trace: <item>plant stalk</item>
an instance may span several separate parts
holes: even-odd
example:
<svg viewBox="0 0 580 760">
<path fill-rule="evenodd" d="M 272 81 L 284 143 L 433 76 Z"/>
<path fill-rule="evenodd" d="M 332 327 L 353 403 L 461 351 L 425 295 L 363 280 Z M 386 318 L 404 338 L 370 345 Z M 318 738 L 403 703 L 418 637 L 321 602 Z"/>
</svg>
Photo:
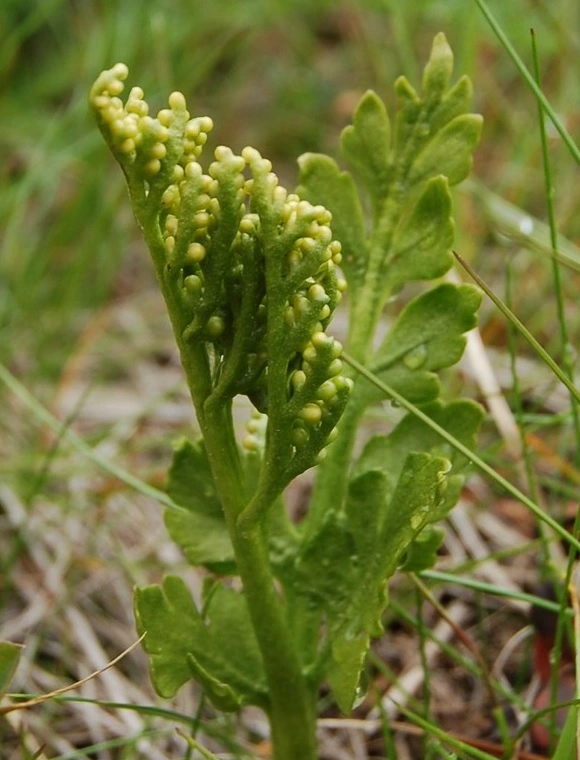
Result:
<svg viewBox="0 0 580 760">
<path fill-rule="evenodd" d="M 238 452 L 227 417 L 231 417 L 229 408 L 220 405 L 213 409 L 205 409 L 202 431 L 216 486 L 221 498 L 238 568 L 267 677 L 270 697 L 269 719 L 275 760 L 317 760 L 315 700 L 303 674 L 299 656 L 288 625 L 283 604 L 277 593 L 269 560 L 266 540 L 260 523 L 242 531 L 238 518 L 245 506 L 244 489 L 241 483 Z"/>
</svg>

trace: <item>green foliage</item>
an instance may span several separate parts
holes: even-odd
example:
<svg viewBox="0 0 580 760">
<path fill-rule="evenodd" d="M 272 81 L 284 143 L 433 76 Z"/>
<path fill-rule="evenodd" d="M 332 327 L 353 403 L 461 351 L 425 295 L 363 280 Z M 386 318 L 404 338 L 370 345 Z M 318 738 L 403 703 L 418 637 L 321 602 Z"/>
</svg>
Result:
<svg viewBox="0 0 580 760">
<path fill-rule="evenodd" d="M 335 519 L 332 514 L 313 539 L 304 546 L 298 559 L 296 588 L 306 607 L 315 607 L 324 613 L 327 631 L 328 653 L 321 666 L 335 692 L 335 696 L 342 710 L 348 713 L 356 701 L 362 664 L 372 636 L 378 636 L 382 630 L 380 619 L 387 602 L 385 581 L 393 574 L 405 552 L 416 536 L 437 513 L 443 498 L 445 476 L 450 466 L 448 460 L 425 453 L 412 453 L 406 460 L 392 494 L 388 493 L 388 479 L 380 469 L 370 470 L 351 479 L 344 514 Z M 352 656 L 344 657 L 349 642 L 355 642 Z M 352 666 L 358 660 L 358 669 Z"/>
<path fill-rule="evenodd" d="M 22 651 L 22 646 L 15 643 L 4 641 L 0 641 L 0 697 L 4 694 L 8 688 L 19 662 Z"/>
<path fill-rule="evenodd" d="M 158 694 L 168 697 L 193 676 L 219 708 L 232 711 L 247 703 L 259 705 L 270 715 L 276 760 L 314 757 L 314 701 L 321 682 L 329 682 L 340 709 L 350 711 L 363 690 L 361 675 L 371 638 L 380 634 L 389 578 L 399 569 L 425 568 L 434 560 L 442 533 L 433 524 L 444 518 L 458 498 L 465 462 L 419 420 L 407 415 L 388 435 L 372 437 L 355 463 L 351 463 L 355 437 L 367 406 L 384 398 L 366 379 L 351 377 L 341 361 L 342 346 L 326 332 L 346 284 L 335 269 L 340 264 L 350 285 L 348 353 L 409 399 L 423 405 L 425 413 L 466 445 L 473 446 L 482 411 L 469 401 L 440 402 L 437 371 L 457 362 L 465 346 L 465 332 L 475 326 L 480 297 L 475 288 L 444 283 L 428 289 L 407 303 L 378 347 L 374 337 L 385 309 L 407 282 L 439 278 L 450 268 L 453 228 L 449 187 L 466 177 L 481 128 L 481 117 L 467 112 L 472 88 L 465 77 L 448 89 L 454 59 L 443 34 L 436 37 L 424 75 L 421 97 L 403 77 L 395 85 L 399 108 L 392 127 L 385 104 L 373 92 L 366 92 L 342 136 L 341 149 L 354 174 L 341 170 L 329 156 L 307 154 L 300 159 L 300 186 L 294 194 L 281 187 L 270 163 L 251 147 L 237 155 L 220 145 L 206 172 L 198 161 L 212 125 L 207 117 L 191 118 L 180 92 L 169 96 L 169 107 L 150 117 L 142 89 L 133 87 L 125 103 L 119 98 L 128 69 L 121 63 L 100 75 L 89 96 L 102 133 L 126 176 L 135 213 L 149 247 L 170 316 L 204 441 L 178 443 L 169 475 L 168 494 L 183 509 L 167 511 L 166 526 L 189 560 L 218 573 L 241 576 L 242 594 L 219 581 L 209 589 L 200 612 L 182 580 L 173 576 L 136 592 L 135 612 Z M 296 527 L 289 522 L 280 496 L 290 480 L 318 463 L 316 486 L 306 518 Z M 263 415 L 250 421 L 242 455 L 236 443 L 231 412 L 232 398 L 245 394 Z"/>
<path fill-rule="evenodd" d="M 553 755 L 553 760 L 573 760 L 577 755 L 577 737 L 578 715 L 578 705 L 571 705 L 569 710 L 561 736 Z"/>
<path fill-rule="evenodd" d="M 341 144 L 344 155 L 355 170 L 368 191 L 374 205 L 380 207 L 385 197 L 384 192 L 388 184 L 390 168 L 389 154 L 390 146 L 390 125 L 385 106 L 379 98 L 372 92 L 367 92 L 360 102 L 355 111 L 352 125 L 345 128 L 342 134 Z"/>
<path fill-rule="evenodd" d="M 230 572 L 235 564 L 233 549 L 226 525 L 220 500 L 215 487 L 203 441 L 199 441 L 194 444 L 184 439 L 176 443 L 173 459 L 169 473 L 167 492 L 175 503 L 185 508 L 183 511 L 168 509 L 165 514 L 165 524 L 171 537 L 180 546 L 191 565 L 204 565 L 217 571 Z"/>
<path fill-rule="evenodd" d="M 464 333 L 476 325 L 475 313 L 482 299 L 479 291 L 471 285 L 457 286 L 445 283 L 413 299 L 403 310 L 380 346 L 374 354 L 370 368 L 376 376 L 416 403 L 431 401 L 439 395 L 439 384 L 435 371 L 455 364 L 462 355 L 465 345 Z M 370 393 L 376 394 L 376 389 L 370 389 Z"/>
<path fill-rule="evenodd" d="M 236 710 L 246 703 L 267 707 L 267 693 L 262 662 L 244 597 L 240 594 L 219 584 L 212 589 L 206 602 L 203 616 L 198 610 L 183 580 L 176 576 L 166 576 L 162 587 L 157 585 L 135 590 L 135 614 L 140 635 L 146 632 L 144 647 L 150 656 L 152 682 L 157 692 L 163 697 L 172 697 L 182 684 L 194 677 L 200 682 L 217 707 L 227 711 Z M 232 657 L 232 642 L 235 642 L 235 657 Z"/>
<path fill-rule="evenodd" d="M 335 162 L 325 156 L 309 154 L 300 159 L 301 177 L 300 192 L 325 204 L 333 214 L 335 231 L 343 245 L 343 266 L 349 285 L 351 298 L 356 301 L 365 281 L 372 275 L 381 289 L 380 300 L 409 280 L 434 278 L 443 274 L 451 265 L 450 245 L 454 236 L 449 187 L 467 177 L 471 164 L 471 154 L 479 138 L 482 121 L 480 116 L 466 113 L 471 97 L 471 85 L 465 76 L 450 91 L 444 92 L 453 66 L 453 57 L 443 35 L 437 35 L 423 79 L 424 98 L 420 97 L 404 77 L 399 78 L 395 86 L 399 103 L 392 144 L 389 118 L 385 107 L 376 94 L 369 92 L 364 96 L 355 113 L 353 125 L 344 129 L 341 142 L 342 152 L 368 193 L 372 208 L 373 228 L 370 237 L 366 236 L 355 185 L 348 173 L 340 172 Z"/>
<path fill-rule="evenodd" d="M 168 474 L 167 491 L 173 502 L 184 509 L 168 508 L 165 513 L 165 524 L 171 537 L 182 550 L 188 561 L 194 566 L 202 565 L 212 572 L 222 575 L 236 575 L 237 571 L 233 547 L 202 438 L 194 443 L 182 438 L 175 444 L 173 460 Z M 297 538 L 294 530 L 289 530 L 283 500 L 278 500 L 271 506 L 270 523 L 270 560 L 277 575 L 288 580 L 288 565 L 290 558 L 295 552 Z M 250 492 L 257 490 L 262 460 L 259 450 L 244 451 L 242 463 L 246 483 Z M 254 419 L 248 423 L 249 434 L 246 438 L 246 445 L 258 448 L 261 444 L 260 428 L 263 421 Z"/>
<path fill-rule="evenodd" d="M 375 129 L 386 139 L 390 132 L 387 110 L 374 93 L 367 93 L 358 107 L 352 127 L 345 128 L 340 145 L 355 174 L 340 170 L 337 164 L 326 156 L 310 154 L 300 159 L 301 179 L 300 192 L 310 199 L 319 198 L 333 213 L 339 237 L 351 221 L 345 209 L 352 206 L 354 223 L 342 237 L 343 266 L 349 286 L 349 354 L 415 404 L 434 402 L 440 393 L 437 371 L 458 361 L 465 344 L 464 333 L 474 326 L 481 295 L 472 286 L 439 285 L 415 297 L 403 309 L 377 349 L 375 336 L 384 312 L 406 282 L 439 278 L 449 269 L 454 228 L 449 187 L 464 177 L 471 163 L 471 153 L 481 131 L 481 116 L 467 113 L 472 87 L 465 77 L 446 90 L 453 64 L 453 55 L 443 35 L 437 35 L 423 79 L 424 95 L 420 96 L 403 76 L 395 84 L 399 104 L 391 142 L 380 147 L 373 142 Z M 350 403 L 340 429 L 340 441 L 321 466 L 307 521 L 307 532 L 316 532 L 327 514 L 345 499 L 346 484 L 343 472 L 347 472 L 357 430 L 367 405 L 381 399 L 381 393 L 366 380 L 356 377 Z M 372 212 L 369 226 L 364 224 L 361 210 L 370 202 Z M 362 186 L 359 194 L 357 178 Z"/>
<path fill-rule="evenodd" d="M 367 443 L 361 455 L 353 466 L 353 475 L 375 470 L 381 471 L 387 478 L 387 489 L 390 493 L 395 487 L 407 459 L 415 451 L 422 450 L 434 456 L 444 457 L 452 465 L 446 475 L 444 492 L 438 506 L 430 515 L 430 523 L 442 520 L 456 503 L 463 481 L 463 470 L 467 463 L 466 458 L 440 439 L 433 430 L 408 413 L 389 435 L 375 435 Z M 429 417 L 454 436 L 456 440 L 471 448 L 475 446 L 477 432 L 483 417 L 483 409 L 478 405 L 466 399 L 445 404 L 438 402 L 425 406 L 423 410 Z M 426 569 L 434 563 L 443 536 L 442 531 L 428 523 L 405 549 L 406 554 L 400 569 L 408 572 Z"/>
<path fill-rule="evenodd" d="M 411 414 L 407 414 L 389 435 L 375 435 L 369 440 L 360 456 L 353 466 L 353 475 L 377 468 L 386 475 L 392 491 L 399 477 L 406 458 L 414 451 L 422 450 L 437 456 L 443 456 L 450 461 L 451 467 L 447 480 L 448 486 L 452 484 L 456 477 L 462 478 L 461 472 L 467 463 L 466 458 L 446 443 L 430 428 Z M 483 411 L 480 406 L 469 400 L 458 400 L 444 404 L 438 401 L 423 407 L 423 412 L 447 431 L 453 435 L 455 439 L 470 448 L 474 447 L 478 428 L 482 421 Z"/>
<path fill-rule="evenodd" d="M 414 403 L 429 404 L 424 410 L 466 444 L 473 445 L 482 414 L 478 407 L 465 401 L 443 406 L 437 400 L 440 388 L 436 372 L 459 361 L 465 345 L 464 333 L 474 327 L 481 296 L 472 286 L 439 285 L 414 298 L 403 309 L 377 349 L 372 341 L 386 303 L 407 281 L 436 279 L 450 269 L 453 226 L 449 186 L 465 178 L 481 128 L 481 117 L 467 113 L 472 86 L 465 77 L 447 91 L 454 58 L 442 34 L 437 36 L 423 78 L 422 99 L 403 77 L 395 83 L 399 106 L 392 137 L 387 109 L 373 92 L 366 93 L 356 111 L 352 125 L 344 129 L 340 146 L 354 177 L 327 157 L 310 154 L 300 160 L 302 195 L 320 200 L 333 212 L 334 227 L 343 245 L 343 266 L 349 286 L 350 331 L 347 351 L 377 376 Z M 316 488 L 305 527 L 313 563 L 316 553 L 332 552 L 328 544 L 340 545 L 344 556 L 358 558 L 351 568 L 331 578 L 323 563 L 313 575 L 313 594 L 331 588 L 332 605 L 359 597 L 355 589 L 377 589 L 364 597 L 363 610 L 348 608 L 343 617 L 351 625 L 346 631 L 331 622 L 337 618 L 329 609 L 326 631 L 333 653 L 326 674 L 343 711 L 353 706 L 360 684 L 356 664 L 362 662 L 371 636 L 380 633 L 378 622 L 386 604 L 385 583 L 400 564 L 406 570 L 423 569 L 433 563 L 442 535 L 431 523 L 444 518 L 457 499 L 462 480 L 458 471 L 463 464 L 421 422 L 407 415 L 389 436 L 372 438 L 345 483 L 357 428 L 367 405 L 381 399 L 381 393 L 367 381 L 357 377 L 337 446 L 320 466 Z M 364 552 L 355 539 L 354 515 L 362 515 L 360 533 L 368 532 Z M 368 199 L 371 209 L 371 226 L 366 228 L 362 211 Z M 353 642 L 352 657 L 346 657 L 347 642 Z M 356 178 L 367 193 L 359 197 Z M 328 568 L 334 567 L 332 554 L 326 557 Z"/>
</svg>

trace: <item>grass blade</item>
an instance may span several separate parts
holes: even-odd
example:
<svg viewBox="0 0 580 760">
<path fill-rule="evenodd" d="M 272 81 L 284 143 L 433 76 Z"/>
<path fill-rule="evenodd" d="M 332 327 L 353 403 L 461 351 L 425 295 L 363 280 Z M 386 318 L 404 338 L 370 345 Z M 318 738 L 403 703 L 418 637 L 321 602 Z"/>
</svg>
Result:
<svg viewBox="0 0 580 760">
<path fill-rule="evenodd" d="M 568 390 L 573 398 L 580 404 L 580 391 L 574 384 L 567 375 L 558 365 L 525 326 L 507 306 L 502 300 L 497 297 L 489 287 L 458 253 L 453 252 L 455 257 L 461 265 L 504 315 L 519 331 L 544 362 Z"/>
<path fill-rule="evenodd" d="M 488 22 L 499 41 L 510 57 L 524 80 L 539 101 L 569 150 L 576 162 L 580 164 L 580 149 L 566 129 L 558 117 L 554 109 L 547 99 L 511 43 L 503 31 L 484 0 L 475 0 L 476 3 Z"/>
<path fill-rule="evenodd" d="M 140 493 L 156 500 L 165 506 L 181 510 L 182 508 L 173 502 L 166 493 L 157 489 L 100 455 L 79 436 L 67 428 L 63 430 L 63 424 L 46 409 L 4 365 L 0 363 L 0 380 L 32 413 L 36 419 L 72 445 L 78 451 L 104 470 Z"/>
</svg>

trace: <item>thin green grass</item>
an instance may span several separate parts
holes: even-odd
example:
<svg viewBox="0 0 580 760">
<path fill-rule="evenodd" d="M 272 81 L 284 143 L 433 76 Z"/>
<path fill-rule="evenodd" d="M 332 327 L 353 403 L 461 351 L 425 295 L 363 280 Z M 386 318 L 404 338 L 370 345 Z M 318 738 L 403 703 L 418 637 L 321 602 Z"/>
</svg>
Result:
<svg viewBox="0 0 580 760">
<path fill-rule="evenodd" d="M 140 478 L 136 477 L 105 457 L 99 454 L 81 438 L 61 423 L 40 403 L 25 388 L 5 367 L 0 364 L 0 379 L 6 386 L 29 410 L 36 420 L 73 445 L 75 449 L 101 468 L 120 480 L 131 488 L 155 500 L 161 504 L 173 509 L 182 510 L 183 508 L 175 504 L 172 500 L 164 491 L 154 488 Z"/>
<path fill-rule="evenodd" d="M 543 92 L 540 86 L 529 71 L 507 36 L 484 0 L 475 0 L 502 46 L 511 58 L 520 75 L 535 95 L 542 108 L 549 117 L 576 162 L 580 164 L 580 150 Z"/>
<path fill-rule="evenodd" d="M 569 338 L 565 310 L 565 303 L 562 291 L 562 278 L 559 257 L 559 244 L 554 202 L 555 188 L 553 184 L 551 164 L 549 153 L 544 116 L 544 103 L 538 98 L 538 121 L 541 143 L 547 214 L 550 233 L 552 272 L 558 326 L 561 345 L 561 361 L 564 371 L 570 382 L 569 386 L 571 411 L 576 448 L 576 464 L 580 466 L 580 399 L 574 384 L 574 363 L 573 348 Z M 541 85 L 536 36 L 532 31 L 532 41 L 534 65 L 534 72 L 537 83 Z M 574 533 L 578 533 L 580 522 L 574 526 Z"/>
<path fill-rule="evenodd" d="M 553 198 L 554 191 L 544 118 L 544 105 L 538 97 L 538 118 L 542 152 L 542 158 L 546 196 L 547 214 L 550 232 L 550 240 L 552 252 L 552 274 L 561 347 L 563 371 L 570 381 L 570 386 L 574 388 L 574 367 L 565 316 L 564 299 L 562 293 L 560 266 L 558 259 L 558 236 Z M 558 700 L 558 689 L 560 678 L 559 670 L 566 628 L 566 620 L 562 610 L 567 607 L 569 590 L 577 556 L 577 552 L 572 547 L 569 552 L 562 585 L 563 589 L 559 595 L 561 609 L 558 616 L 553 653 L 553 663 L 550 684 L 550 704 L 556 704 Z M 580 404 L 578 396 L 570 389 L 570 401 L 572 422 L 576 447 L 576 464 L 580 464 Z M 531 31 L 535 81 L 541 86 L 540 68 L 535 34 Z M 572 753 L 574 740 L 569 737 L 568 732 L 564 729 L 560 745 L 562 752 Z M 554 710 L 550 726 L 551 738 L 551 747 L 556 743 L 556 714 Z M 572 531 L 573 535 L 578 535 L 580 530 L 580 508 L 576 514 Z M 574 715 L 577 711 L 573 708 L 569 715 Z"/>
</svg>

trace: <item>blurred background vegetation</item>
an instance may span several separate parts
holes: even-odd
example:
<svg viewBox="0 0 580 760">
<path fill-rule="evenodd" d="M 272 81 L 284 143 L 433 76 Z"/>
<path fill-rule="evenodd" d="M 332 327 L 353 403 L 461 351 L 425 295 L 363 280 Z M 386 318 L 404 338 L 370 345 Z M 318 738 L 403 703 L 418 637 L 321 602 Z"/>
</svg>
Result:
<svg viewBox="0 0 580 760">
<path fill-rule="evenodd" d="M 536 103 L 473 0 L 189 0 L 2 0 L 0 12 L 0 360 L 50 409 L 127 466 L 160 486 L 173 434 L 189 430 L 192 412 L 158 406 L 182 391 L 178 369 L 148 396 L 149 380 L 174 365 L 171 343 L 146 252 L 133 219 L 121 176 L 87 109 L 87 93 L 98 72 L 121 60 L 130 66 L 129 84 L 140 84 L 154 107 L 162 107 L 169 91 L 182 90 L 194 115 L 210 114 L 215 124 L 211 145 L 228 144 L 235 152 L 250 143 L 271 159 L 283 182 L 292 187 L 297 177 L 296 158 L 304 151 L 323 151 L 338 158 L 339 136 L 364 90 L 374 88 L 394 113 L 393 81 L 403 73 L 417 87 L 435 32 L 444 31 L 455 54 L 457 76 L 467 73 L 474 83 L 474 110 L 484 115 L 485 127 L 471 179 L 455 191 L 457 248 L 502 296 L 505 292 L 504 273 L 509 262 L 516 284 L 512 297 L 514 310 L 557 358 L 560 351 L 545 220 L 546 207 Z M 107 500 L 120 486 L 87 477 L 85 460 L 59 452 L 59 443 L 42 433 L 34 416 L 0 387 L 0 624 L 24 612 L 26 605 L 14 573 L 24 572 L 31 544 L 48 526 L 32 519 L 40 499 L 51 527 L 66 534 L 68 517 L 75 513 L 94 533 L 76 532 L 75 562 L 64 561 L 60 578 L 65 590 L 41 620 L 50 639 L 50 616 L 79 601 L 71 589 L 102 567 L 103 556 L 121 566 L 129 593 L 117 602 L 130 628 L 130 586 L 142 577 L 141 563 L 149 561 L 155 574 L 173 554 L 157 552 L 146 520 L 132 533 L 138 517 L 129 511 L 116 523 Z M 531 69 L 530 28 L 534 27 L 540 54 L 543 90 L 571 134 L 579 134 L 578 63 L 580 48 L 580 6 L 576 0 L 489 0 L 489 5 L 517 50 Z M 562 282 L 571 343 L 579 344 L 580 226 L 577 168 L 551 124 L 547 122 L 558 226 L 570 265 Z M 488 346 L 505 353 L 507 338 L 503 321 L 488 304 L 482 311 L 482 331 Z M 100 384 L 107 392 L 129 378 L 128 392 L 102 414 L 90 395 Z M 55 669 L 76 677 L 76 668 L 55 650 L 44 653 Z M 114 604 L 93 598 L 99 615 L 117 615 Z M 12 497 L 22 506 L 20 527 L 6 504 Z M 543 400 L 535 396 L 531 409 L 543 411 Z M 125 411 L 131 423 L 120 431 Z M 124 526 L 115 541 L 108 533 Z M 25 636 L 31 631 L 24 623 L 18 631 Z M 108 642 L 114 655 L 119 641 Z M 502 446 L 491 443 L 490 456 Z M 144 373 L 133 376 L 142 361 Z"/>
<path fill-rule="evenodd" d="M 121 287 L 129 287 L 135 270 L 147 267 L 126 199 L 121 176 L 109 156 L 86 108 L 87 90 L 98 72 L 121 59 L 129 65 L 133 82 L 140 82 L 151 102 L 161 107 L 165 94 L 176 88 L 185 92 L 193 114 L 210 114 L 216 123 L 212 144 L 229 144 L 235 151 L 250 143 L 272 159 L 282 179 L 292 185 L 296 175 L 295 158 L 306 150 L 337 154 L 338 137 L 363 91 L 373 87 L 393 109 L 392 82 L 403 72 L 416 86 L 434 34 L 443 29 L 456 55 L 456 72 L 469 74 L 474 83 L 475 109 L 485 116 L 483 143 L 476 155 L 475 177 L 489 189 L 531 213 L 543 217 L 545 204 L 535 102 L 473 2 L 462 0 L 399 2 L 395 0 L 360 0 L 348 2 L 293 0 L 224 0 L 121 2 L 102 0 L 4 0 L 0 8 L 0 248 L 0 349 L 5 360 L 16 361 L 29 378 L 56 379 L 86 319 Z M 576 0 L 513 0 L 491 3 L 494 12 L 525 60 L 530 61 L 529 28 L 535 28 L 541 53 L 545 91 L 571 131 L 578 130 L 577 70 L 572 61 L 579 55 L 579 9 Z M 458 207 L 459 243 L 467 256 L 480 256 L 480 265 L 502 267 L 502 254 L 491 263 L 490 229 L 476 200 L 468 204 L 463 195 Z M 563 149 L 552 152 L 561 231 L 576 240 L 580 232 L 574 165 Z M 522 306 L 536 328 L 543 326 L 542 276 L 530 285 L 529 301 Z"/>
</svg>

